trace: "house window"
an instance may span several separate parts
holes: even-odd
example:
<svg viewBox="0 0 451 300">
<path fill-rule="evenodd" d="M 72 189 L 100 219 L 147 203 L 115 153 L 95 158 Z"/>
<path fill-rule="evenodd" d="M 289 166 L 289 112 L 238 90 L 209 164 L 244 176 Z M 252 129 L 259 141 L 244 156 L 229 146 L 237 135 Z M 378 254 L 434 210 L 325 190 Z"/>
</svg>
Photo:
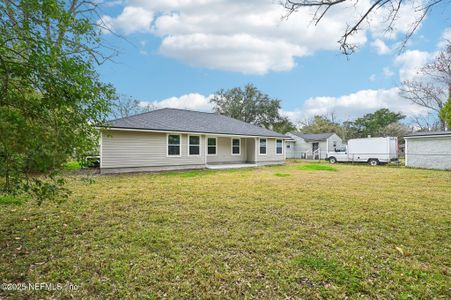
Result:
<svg viewBox="0 0 451 300">
<path fill-rule="evenodd" d="M 279 140 L 276 140 L 276 154 L 283 154 L 283 141 L 281 139 L 277 139 Z"/>
<path fill-rule="evenodd" d="M 267 139 L 260 139 L 259 142 L 259 153 L 265 155 L 267 152 Z"/>
<path fill-rule="evenodd" d="M 200 155 L 200 136 L 189 136 L 189 155 Z"/>
<path fill-rule="evenodd" d="M 233 138 L 232 141 L 232 155 L 240 155 L 240 139 L 237 139 Z"/>
<path fill-rule="evenodd" d="M 180 156 L 181 151 L 180 150 L 181 140 L 181 136 L 179 135 L 168 135 L 168 141 L 167 139 L 168 145 L 167 143 L 168 147 L 167 151 L 168 156 Z"/>
<path fill-rule="evenodd" d="M 215 138 L 208 138 L 207 141 L 207 151 L 208 155 L 216 155 L 217 151 L 217 139 Z"/>
</svg>

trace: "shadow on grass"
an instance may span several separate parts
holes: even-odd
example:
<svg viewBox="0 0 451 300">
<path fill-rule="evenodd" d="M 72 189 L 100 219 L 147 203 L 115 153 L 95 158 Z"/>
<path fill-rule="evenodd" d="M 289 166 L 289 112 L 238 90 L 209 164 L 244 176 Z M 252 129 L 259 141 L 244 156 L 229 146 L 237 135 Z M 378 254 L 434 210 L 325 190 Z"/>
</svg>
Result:
<svg viewBox="0 0 451 300">
<path fill-rule="evenodd" d="M 194 177 L 203 176 L 211 174 L 211 171 L 207 170 L 192 170 L 190 171 L 176 171 L 160 173 L 159 176 L 176 177 L 189 178 Z"/>
<path fill-rule="evenodd" d="M 220 169 L 216 170 L 206 169 L 193 170 L 181 171 L 171 171 L 159 173 L 160 176 L 175 177 L 189 178 L 217 174 L 238 173 L 243 174 L 254 171 L 256 169 L 254 168 L 232 168 L 230 169 Z"/>
<path fill-rule="evenodd" d="M 336 168 L 328 165 L 318 164 L 303 164 L 305 165 L 296 166 L 295 168 L 298 170 L 317 171 L 336 171 Z"/>
</svg>

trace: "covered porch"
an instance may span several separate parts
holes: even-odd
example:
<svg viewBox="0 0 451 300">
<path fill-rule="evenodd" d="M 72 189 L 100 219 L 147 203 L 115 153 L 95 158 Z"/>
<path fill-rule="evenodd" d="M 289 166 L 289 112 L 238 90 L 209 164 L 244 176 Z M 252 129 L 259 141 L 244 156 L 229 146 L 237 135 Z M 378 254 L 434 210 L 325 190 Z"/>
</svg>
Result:
<svg viewBox="0 0 451 300">
<path fill-rule="evenodd" d="M 206 135 L 205 140 L 205 144 L 206 164 L 208 168 L 216 169 L 235 168 L 245 167 L 246 166 L 256 164 L 256 138 L 252 137 L 228 136 L 220 136 Z"/>
</svg>

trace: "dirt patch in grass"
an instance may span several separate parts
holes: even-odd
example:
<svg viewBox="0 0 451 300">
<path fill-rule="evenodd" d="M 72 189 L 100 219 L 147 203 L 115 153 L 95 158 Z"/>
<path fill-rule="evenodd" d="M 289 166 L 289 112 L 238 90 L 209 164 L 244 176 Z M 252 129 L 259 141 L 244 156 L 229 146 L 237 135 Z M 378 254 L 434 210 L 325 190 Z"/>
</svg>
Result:
<svg viewBox="0 0 451 300">
<path fill-rule="evenodd" d="M 3 282 L 29 282 L 72 283 L 81 287 L 76 291 L 12 291 L 0 290 L 0 298 L 11 299 L 64 298 L 87 299 L 223 298 L 274 299 L 288 298 L 301 299 L 420 299 L 447 298 L 449 294 L 451 259 L 449 255 L 450 239 L 451 172 L 353 165 L 334 165 L 340 176 L 333 172 L 307 172 L 295 171 L 300 163 L 279 166 L 229 171 L 193 171 L 162 174 L 142 174 L 111 176 L 99 176 L 90 184 L 76 176 L 68 177 L 68 187 L 72 192 L 68 201 L 60 204 L 45 202 L 39 207 L 32 200 L 20 205 L 0 205 L 0 277 Z M 292 175 L 280 179 L 275 173 Z"/>
</svg>

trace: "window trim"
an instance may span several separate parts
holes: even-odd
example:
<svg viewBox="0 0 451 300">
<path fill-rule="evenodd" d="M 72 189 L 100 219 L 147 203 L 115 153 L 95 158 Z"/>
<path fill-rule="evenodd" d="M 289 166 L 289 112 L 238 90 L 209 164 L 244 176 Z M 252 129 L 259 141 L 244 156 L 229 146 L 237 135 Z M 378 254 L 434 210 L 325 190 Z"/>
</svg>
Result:
<svg viewBox="0 0 451 300">
<path fill-rule="evenodd" d="M 218 138 L 214 136 L 213 137 L 211 136 L 207 136 L 206 145 L 206 155 L 209 156 L 217 156 L 218 150 Z M 215 139 L 215 150 L 216 148 L 215 154 L 209 154 L 208 151 L 209 146 L 208 143 L 208 139 Z"/>
<path fill-rule="evenodd" d="M 268 151 L 268 139 L 266 138 L 259 138 L 258 145 L 258 151 L 259 155 L 267 155 Z M 260 147 L 261 140 L 265 140 L 265 153 L 261 153 L 261 145 Z"/>
<path fill-rule="evenodd" d="M 182 134 L 174 133 L 167 133 L 166 138 L 166 157 L 181 157 L 182 155 Z M 173 155 L 169 154 L 169 137 L 170 135 L 179 136 L 179 149 L 180 147 L 179 155 Z M 172 145 L 174 145 L 173 143 Z"/>
<path fill-rule="evenodd" d="M 275 154 L 278 155 L 284 155 L 284 143 L 283 139 L 276 139 L 275 142 Z M 281 153 L 277 153 L 277 147 L 278 149 L 277 145 L 278 141 L 281 141 L 282 145 L 281 146 L 282 151 Z"/>
<path fill-rule="evenodd" d="M 232 137 L 231 140 L 231 155 L 234 156 L 240 156 L 241 154 L 241 138 L 236 138 Z M 237 153 L 233 153 L 233 140 L 238 140 L 239 142 L 238 149 L 239 147 L 239 152 Z"/>
<path fill-rule="evenodd" d="M 202 142 L 200 141 L 202 140 L 200 135 L 188 135 L 188 156 L 201 156 L 201 146 Z M 198 146 L 199 148 L 199 154 L 191 154 L 190 151 L 191 146 Z M 194 144 L 190 144 L 190 137 L 198 137 L 199 139 L 199 143 L 198 145 Z"/>
</svg>

